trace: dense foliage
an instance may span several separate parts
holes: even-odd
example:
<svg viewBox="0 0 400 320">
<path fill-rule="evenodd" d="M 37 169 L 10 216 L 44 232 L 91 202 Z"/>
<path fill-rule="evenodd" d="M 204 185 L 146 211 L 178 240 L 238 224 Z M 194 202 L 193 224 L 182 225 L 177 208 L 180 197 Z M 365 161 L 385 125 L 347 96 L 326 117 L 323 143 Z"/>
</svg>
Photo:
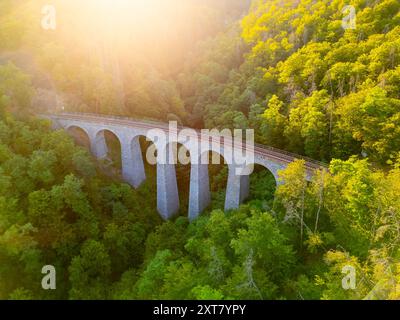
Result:
<svg viewBox="0 0 400 320">
<path fill-rule="evenodd" d="M 110 181 L 83 148 L 75 146 L 71 138 L 61 131 L 51 131 L 47 122 L 35 120 L 18 121 L 7 114 L 1 119 L 0 172 L 0 216 L 1 298 L 142 299 L 162 298 L 167 299 L 260 299 L 303 298 L 307 299 L 364 298 L 369 294 L 379 298 L 398 298 L 397 284 L 400 276 L 398 266 L 399 252 L 400 160 L 388 173 L 373 170 L 365 160 L 332 161 L 330 173 L 320 172 L 311 184 L 305 183 L 305 170 L 302 161 L 294 163 L 280 175 L 289 183 L 278 187 L 274 201 L 263 195 L 270 182 L 269 177 L 258 172 L 251 202 L 237 210 L 225 213 L 220 210 L 213 210 L 190 225 L 186 217 L 162 224 L 154 207 L 154 190 L 147 184 L 134 192 L 128 185 Z M 356 267 L 360 281 L 356 291 L 346 291 L 341 288 L 342 268 L 345 264 Z M 41 267 L 48 263 L 57 267 L 57 291 L 41 290 Z"/>
<path fill-rule="evenodd" d="M 342 9 L 348 3 L 342 0 L 328 1 L 291 1 L 267 0 L 254 2 L 249 14 L 243 19 L 240 31 L 235 28 L 204 45 L 187 65 L 185 72 L 180 75 L 179 80 L 186 107 L 190 113 L 194 124 L 204 122 L 207 127 L 255 128 L 259 142 L 285 149 L 326 161 L 335 158 L 346 159 L 352 155 L 368 154 L 372 160 L 384 163 L 396 156 L 400 146 L 398 126 L 400 105 L 399 97 L 400 31 L 400 3 L 395 0 L 373 1 L 361 0 L 352 2 L 356 10 L 357 25 L 355 30 L 342 28 Z"/>
<path fill-rule="evenodd" d="M 101 41 L 90 30 L 84 34 L 85 46 L 72 37 L 80 24 L 74 26 L 71 32 L 62 27 L 51 35 L 28 28 L 37 17 L 33 12 L 39 2 L 3 0 L 0 7 L 0 299 L 396 299 L 400 299 L 400 96 L 400 3 L 396 0 L 352 0 L 357 14 L 356 30 L 343 30 L 341 9 L 348 3 L 342 0 L 298 1 L 256 0 L 240 24 L 234 21 L 246 10 L 235 1 L 225 10 L 211 1 L 201 6 L 194 0 L 189 2 L 200 9 L 194 28 L 202 19 L 215 22 L 179 47 L 160 66 L 158 54 L 147 56 L 152 44 L 130 57 L 86 58 Z M 64 132 L 51 130 L 49 123 L 31 115 L 38 110 L 37 99 L 48 79 L 65 109 L 177 120 L 194 127 L 254 128 L 259 142 L 329 162 L 329 170 L 317 172 L 308 184 L 303 161 L 296 161 L 279 174 L 283 182 L 275 189 L 275 179 L 265 170 L 258 168 L 251 178 L 251 197 L 237 210 L 222 212 L 227 176 L 226 166 L 210 167 L 213 203 L 200 218 L 189 224 L 185 205 L 174 221 L 161 221 L 156 209 L 155 188 L 151 178 L 136 191 L 120 181 L 117 170 L 111 172 Z M 49 263 L 57 269 L 57 290 L 43 290 L 41 268 Z M 342 287 L 343 267 L 355 268 L 357 278 L 355 290 Z M 187 181 L 187 168 L 177 168 L 181 190 Z M 35 63 L 19 64 L 24 49 Z M 68 19 L 68 5 L 60 1 L 66 11 L 61 13 L 61 27 Z M 121 68 L 108 67 L 119 58 Z M 147 166 L 148 177 L 154 176 L 154 168 Z M 166 51 L 171 44 L 161 43 Z"/>
</svg>

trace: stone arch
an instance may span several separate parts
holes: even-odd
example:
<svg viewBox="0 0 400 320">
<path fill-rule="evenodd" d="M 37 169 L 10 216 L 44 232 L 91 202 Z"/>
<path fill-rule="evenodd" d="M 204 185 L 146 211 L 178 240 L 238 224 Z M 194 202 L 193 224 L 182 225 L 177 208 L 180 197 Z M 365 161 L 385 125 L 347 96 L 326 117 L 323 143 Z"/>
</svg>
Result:
<svg viewBox="0 0 400 320">
<path fill-rule="evenodd" d="M 264 163 L 255 161 L 254 163 L 248 165 L 242 170 L 242 174 L 241 179 L 242 179 L 240 201 L 241 203 L 250 197 L 250 198 L 254 198 L 267 200 L 272 200 L 276 189 L 279 184 L 278 174 L 277 173 L 278 169 L 264 164 Z M 259 188 L 255 188 L 260 181 L 263 184 L 261 189 Z"/>
<path fill-rule="evenodd" d="M 83 126 L 82 126 L 75 124 L 71 124 L 67 126 L 66 125 L 65 129 L 68 133 L 69 132 L 74 129 L 78 129 L 84 131 L 87 135 L 89 138 L 89 131 Z"/>
<path fill-rule="evenodd" d="M 233 165 L 229 172 L 227 192 L 225 210 L 235 209 L 239 207 L 250 195 L 251 186 L 250 183 L 250 177 L 253 172 L 255 166 L 260 167 L 270 173 L 274 180 L 275 188 L 280 182 L 278 178 L 278 171 L 284 167 L 280 164 L 269 160 L 259 159 L 255 158 L 249 163 L 245 165 Z"/>
<path fill-rule="evenodd" d="M 270 171 L 274 177 L 277 186 L 283 183 L 280 179 L 279 172 L 281 170 L 286 169 L 287 165 L 277 162 L 269 160 L 267 161 L 263 161 L 257 160 L 256 159 L 255 164 L 262 166 Z"/>
<path fill-rule="evenodd" d="M 112 164 L 117 168 L 122 168 L 122 150 L 123 140 L 117 132 L 110 128 L 101 128 L 95 132 L 94 137 L 94 141 L 96 152 L 97 158 L 111 160 Z"/>
<path fill-rule="evenodd" d="M 213 200 L 218 202 L 221 201 L 221 210 L 226 204 L 226 200 L 229 181 L 229 176 L 233 168 L 231 164 L 229 164 L 223 153 L 223 150 L 216 149 L 210 146 L 207 150 L 201 150 L 198 154 L 197 165 L 192 165 L 191 178 L 191 190 L 192 188 L 192 184 L 196 192 L 192 191 L 197 201 L 196 209 L 189 210 L 189 217 L 194 218 L 208 207 L 212 201 L 211 196 L 211 192 L 214 191 L 216 196 Z M 217 205 L 215 201 L 213 205 Z M 215 163 L 214 160 L 218 160 Z"/>
<path fill-rule="evenodd" d="M 91 140 L 90 135 L 87 129 L 84 127 L 77 125 L 70 125 L 65 128 L 65 129 L 69 135 L 73 137 L 76 143 L 80 145 L 89 149 L 90 149 L 91 144 Z"/>
<path fill-rule="evenodd" d="M 113 129 L 105 127 L 106 128 L 102 128 L 97 130 L 96 131 L 94 135 L 96 139 L 97 138 L 102 135 L 107 134 L 111 134 L 117 139 L 120 144 L 122 144 L 122 140 L 123 140 L 119 133 Z"/>
<path fill-rule="evenodd" d="M 128 141 L 130 149 L 131 149 L 133 153 L 141 151 L 140 152 L 142 156 L 142 161 L 146 161 L 148 164 L 152 165 L 156 165 L 156 161 L 158 150 L 158 148 L 154 140 L 146 136 L 147 135 L 143 133 L 137 134 L 137 133 L 129 137 L 129 141 Z M 154 159 L 147 159 L 147 152 L 153 152 Z M 153 148 L 150 151 L 149 148 Z"/>
<path fill-rule="evenodd" d="M 254 170 L 256 166 L 264 168 L 266 170 L 274 177 L 275 183 L 277 186 L 279 183 L 279 179 L 278 170 L 282 169 L 276 165 L 270 165 L 265 163 L 261 161 L 254 161 L 254 163 L 249 164 L 243 168 L 242 173 L 244 176 L 253 174 Z"/>
</svg>

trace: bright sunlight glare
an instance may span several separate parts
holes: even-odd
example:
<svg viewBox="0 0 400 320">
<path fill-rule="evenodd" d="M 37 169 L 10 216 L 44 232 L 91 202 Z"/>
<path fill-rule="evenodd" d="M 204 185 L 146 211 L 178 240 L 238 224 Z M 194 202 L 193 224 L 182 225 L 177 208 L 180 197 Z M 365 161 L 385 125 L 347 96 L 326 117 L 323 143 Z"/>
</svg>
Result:
<svg viewBox="0 0 400 320">
<path fill-rule="evenodd" d="M 95 42 L 111 47 L 113 51 L 128 54 L 134 50 L 138 53 L 142 52 L 144 56 L 151 55 L 153 51 L 165 50 L 170 51 L 179 46 L 184 46 L 197 34 L 201 33 L 205 25 L 197 18 L 203 7 L 200 1 L 168 0 L 87 0 L 83 2 L 76 0 L 58 0 L 56 5 L 59 22 L 59 28 L 57 36 L 64 38 L 71 42 L 81 46 L 89 46 Z"/>
<path fill-rule="evenodd" d="M 88 0 L 84 2 L 72 0 L 68 4 L 74 12 L 74 17 L 78 20 L 86 24 L 86 28 L 95 28 L 97 32 L 108 32 L 121 34 L 125 34 L 153 32 L 161 32 L 166 29 L 173 29 L 184 19 L 190 19 L 185 1 L 175 0 Z"/>
</svg>

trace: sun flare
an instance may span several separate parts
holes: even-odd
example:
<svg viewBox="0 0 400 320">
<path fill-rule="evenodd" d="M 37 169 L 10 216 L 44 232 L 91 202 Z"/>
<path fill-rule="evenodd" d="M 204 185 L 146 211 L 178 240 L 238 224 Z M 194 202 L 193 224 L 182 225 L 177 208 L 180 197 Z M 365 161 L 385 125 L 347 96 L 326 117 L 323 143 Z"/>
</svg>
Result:
<svg viewBox="0 0 400 320">
<path fill-rule="evenodd" d="M 93 42 L 97 41 L 123 47 L 127 50 L 139 47 L 158 46 L 169 41 L 174 42 L 176 39 L 183 43 L 201 29 L 201 23 L 194 23 L 196 30 L 183 27 L 191 21 L 196 21 L 196 17 L 199 11 L 197 7 L 189 6 L 185 1 L 177 0 L 170 1 L 160 0 L 88 0 L 84 2 L 74 0 L 70 1 L 59 0 L 60 30 L 59 32 L 68 38 L 78 42 Z"/>
</svg>

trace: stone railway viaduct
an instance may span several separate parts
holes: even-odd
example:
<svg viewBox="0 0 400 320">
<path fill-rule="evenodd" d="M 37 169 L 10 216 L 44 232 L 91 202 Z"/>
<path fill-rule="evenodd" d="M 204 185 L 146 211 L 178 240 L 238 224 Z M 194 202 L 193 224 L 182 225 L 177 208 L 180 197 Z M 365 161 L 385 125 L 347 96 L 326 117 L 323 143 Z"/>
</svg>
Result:
<svg viewBox="0 0 400 320">
<path fill-rule="evenodd" d="M 180 140 L 178 132 L 192 129 L 180 127 L 172 135 L 169 126 L 158 122 L 141 121 L 120 117 L 73 113 L 63 113 L 41 115 L 41 117 L 51 120 L 54 129 L 62 129 L 69 130 L 77 128 L 85 132 L 90 143 L 91 151 L 96 158 L 101 159 L 107 157 L 108 151 L 104 132 L 112 132 L 118 139 L 121 146 L 122 176 L 125 181 L 135 188 L 139 187 L 146 178 L 144 164 L 139 140 L 140 136 L 154 142 L 158 158 L 161 152 L 168 154 L 168 145 L 175 143 L 181 144 L 189 151 L 191 162 L 189 200 L 189 219 L 194 220 L 210 203 L 210 192 L 208 166 L 200 161 L 191 161 L 196 158 L 200 159 L 205 152 L 217 152 L 223 157 L 228 148 L 232 155 L 238 153 L 242 156 L 245 149 L 239 150 L 222 138 L 221 146 L 216 148 L 212 142 L 213 136 L 207 137 L 206 141 L 195 141 L 200 139 L 198 134 L 195 139 L 188 139 Z M 245 173 L 247 168 L 255 164 L 260 165 L 271 171 L 278 185 L 278 171 L 286 168 L 288 164 L 297 159 L 306 159 L 307 180 L 310 180 L 314 171 L 326 167 L 322 163 L 270 147 L 257 145 L 251 147 L 250 157 L 246 155 L 244 164 L 228 163 L 228 178 L 225 202 L 225 210 L 238 208 L 247 197 L 249 193 L 249 175 Z M 160 214 L 164 219 L 169 219 L 179 211 L 179 198 L 175 167 L 173 163 L 165 163 L 160 161 L 157 165 L 157 207 Z M 152 133 L 155 129 L 167 136 L 166 140 L 155 140 Z"/>
</svg>

